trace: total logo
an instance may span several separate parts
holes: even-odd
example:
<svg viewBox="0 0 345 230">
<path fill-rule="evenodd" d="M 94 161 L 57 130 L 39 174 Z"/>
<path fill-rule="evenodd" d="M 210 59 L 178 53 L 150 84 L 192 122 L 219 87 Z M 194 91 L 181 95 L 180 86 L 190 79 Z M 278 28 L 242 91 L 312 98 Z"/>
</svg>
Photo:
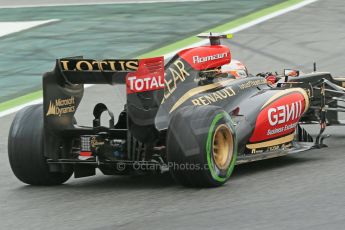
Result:
<svg viewBox="0 0 345 230">
<path fill-rule="evenodd" d="M 128 92 L 132 92 L 132 93 L 136 92 L 140 92 L 156 90 L 164 88 L 164 77 L 160 75 L 158 76 L 140 77 L 140 78 L 136 76 L 131 76 L 127 78 L 127 84 Z"/>
</svg>

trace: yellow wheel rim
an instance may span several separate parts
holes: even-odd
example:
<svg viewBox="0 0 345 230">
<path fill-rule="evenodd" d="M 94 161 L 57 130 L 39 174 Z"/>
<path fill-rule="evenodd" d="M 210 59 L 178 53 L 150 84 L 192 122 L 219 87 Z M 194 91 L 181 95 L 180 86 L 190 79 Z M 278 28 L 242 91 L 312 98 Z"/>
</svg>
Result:
<svg viewBox="0 0 345 230">
<path fill-rule="evenodd" d="M 229 166 L 233 155 L 233 138 L 230 129 L 225 124 L 221 124 L 223 125 L 218 126 L 214 133 L 213 138 L 213 158 L 214 162 L 218 168 L 222 170 L 226 170 Z"/>
</svg>

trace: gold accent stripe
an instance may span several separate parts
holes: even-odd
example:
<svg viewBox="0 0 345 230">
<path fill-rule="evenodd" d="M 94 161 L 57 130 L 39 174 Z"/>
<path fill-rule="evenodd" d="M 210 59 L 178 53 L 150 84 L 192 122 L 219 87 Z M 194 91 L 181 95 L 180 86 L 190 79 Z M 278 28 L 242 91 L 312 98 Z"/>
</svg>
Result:
<svg viewBox="0 0 345 230">
<path fill-rule="evenodd" d="M 262 107 L 262 109 L 264 108 L 271 103 L 277 99 L 281 97 L 290 93 L 297 92 L 301 93 L 303 96 L 305 100 L 306 106 L 305 104 L 305 109 L 303 113 L 306 112 L 309 107 L 309 97 L 307 93 L 304 89 L 300 88 L 293 88 L 291 89 L 286 89 L 276 94 L 269 99 Z"/>
<path fill-rule="evenodd" d="M 248 144 L 245 146 L 249 149 L 255 149 L 262 148 L 266 147 L 273 146 L 285 143 L 290 142 L 294 139 L 295 133 L 291 133 L 293 134 L 276 139 L 264 142 L 253 144 Z"/>
<path fill-rule="evenodd" d="M 182 104 L 190 98 L 195 95 L 208 90 L 223 86 L 226 86 L 227 84 L 228 83 L 236 79 L 229 79 L 227 80 L 226 80 L 218 82 L 203 86 L 200 86 L 192 89 L 188 91 L 178 100 L 175 103 L 169 112 L 170 113 L 172 112 Z"/>
</svg>

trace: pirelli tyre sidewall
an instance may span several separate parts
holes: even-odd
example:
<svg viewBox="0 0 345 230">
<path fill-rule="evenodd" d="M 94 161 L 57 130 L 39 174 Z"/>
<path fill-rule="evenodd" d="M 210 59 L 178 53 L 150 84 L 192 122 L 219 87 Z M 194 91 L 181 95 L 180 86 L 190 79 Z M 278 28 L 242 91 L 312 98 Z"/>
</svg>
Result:
<svg viewBox="0 0 345 230">
<path fill-rule="evenodd" d="M 174 178 L 184 185 L 191 186 L 212 187 L 224 184 L 230 177 L 235 165 L 237 157 L 237 143 L 234 125 L 230 116 L 221 108 L 214 106 L 188 106 L 181 109 L 174 114 L 171 120 L 168 131 L 167 140 L 167 147 L 168 161 L 170 165 L 179 164 L 190 164 L 198 165 L 197 170 L 189 169 L 181 169 L 177 167 L 170 168 Z M 215 145 L 215 139 L 220 131 L 226 132 L 227 142 L 221 135 L 221 141 L 223 145 L 229 153 L 223 161 L 222 167 L 219 167 L 219 160 L 217 161 L 214 153 Z"/>
<path fill-rule="evenodd" d="M 43 137 L 44 133 L 43 116 L 43 105 L 33 105 L 20 110 L 16 115 L 13 121 L 9 132 L 8 143 L 8 149 L 9 161 L 13 172 L 18 179 L 27 184 L 36 185 L 58 185 L 63 183 L 69 179 L 74 171 L 69 167 L 63 172 L 50 172 L 43 150 Z"/>
</svg>

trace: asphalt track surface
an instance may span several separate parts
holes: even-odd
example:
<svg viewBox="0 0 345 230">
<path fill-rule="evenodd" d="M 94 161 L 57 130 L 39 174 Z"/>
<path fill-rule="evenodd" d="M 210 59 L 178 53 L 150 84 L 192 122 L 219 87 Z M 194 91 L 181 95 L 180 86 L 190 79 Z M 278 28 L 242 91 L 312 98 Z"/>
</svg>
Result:
<svg viewBox="0 0 345 230">
<path fill-rule="evenodd" d="M 266 229 L 344 229 L 345 223 L 345 156 L 344 145 L 345 133 L 343 127 L 329 127 L 326 133 L 333 134 L 326 142 L 330 147 L 319 150 L 313 150 L 309 152 L 245 165 L 237 167 L 231 179 L 225 186 L 214 189 L 188 189 L 175 184 L 168 176 L 147 176 L 125 177 L 98 176 L 82 179 L 71 179 L 67 184 L 56 187 L 35 187 L 22 185 L 10 171 L 7 156 L 7 134 L 13 115 L 1 118 L 0 148 L 3 159 L 0 164 L 0 229 Z M 233 55 L 239 59 L 243 59 L 252 72 L 268 70 L 279 70 L 285 67 L 300 67 L 305 71 L 310 70 L 312 60 L 318 61 L 320 70 L 329 70 L 337 74 L 344 73 L 344 57 L 345 43 L 344 16 L 345 2 L 341 0 L 324 0 L 238 33 L 232 43 Z M 124 96 L 119 88 L 95 86 L 89 89 L 78 114 L 78 122 L 91 124 L 91 106 L 98 101 L 106 101 L 119 111 L 124 101 Z M 315 133 L 316 129 L 309 129 Z"/>
</svg>

